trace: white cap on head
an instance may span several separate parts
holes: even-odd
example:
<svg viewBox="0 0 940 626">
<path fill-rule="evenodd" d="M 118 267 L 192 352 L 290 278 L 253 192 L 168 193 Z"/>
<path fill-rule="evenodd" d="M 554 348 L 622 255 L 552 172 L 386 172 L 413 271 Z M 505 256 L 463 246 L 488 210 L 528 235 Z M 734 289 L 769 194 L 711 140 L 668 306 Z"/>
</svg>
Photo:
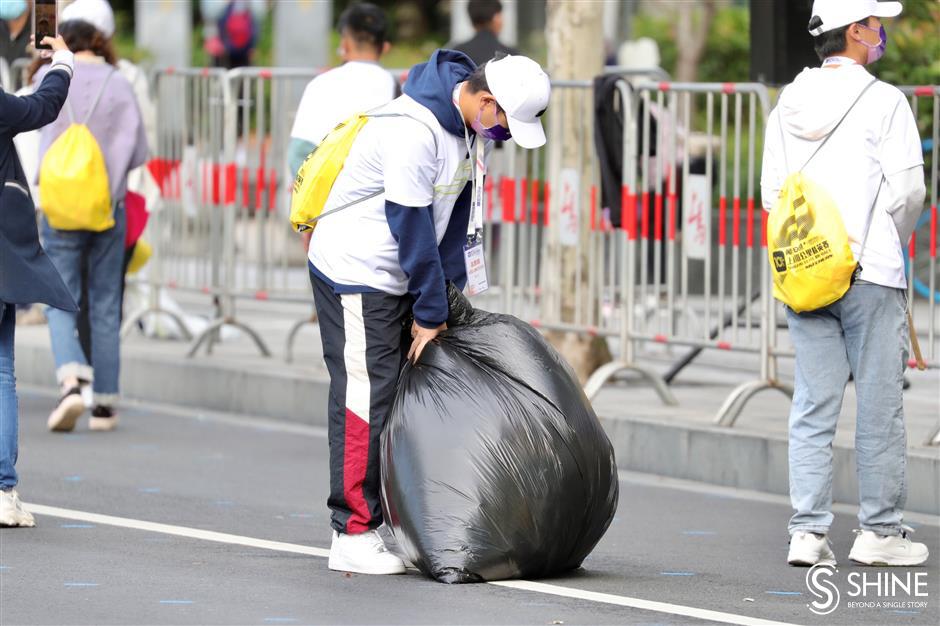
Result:
<svg viewBox="0 0 940 626">
<path fill-rule="evenodd" d="M 61 22 L 76 20 L 88 22 L 109 39 L 113 37 L 115 30 L 115 23 L 113 10 L 107 0 L 76 0 L 61 12 Z"/>
<path fill-rule="evenodd" d="M 903 8 L 902 2 L 894 1 L 864 0 L 815 0 L 813 5 L 812 16 L 820 18 L 821 24 L 815 28 L 809 29 L 810 34 L 816 37 L 826 32 L 858 22 L 872 16 L 879 17 L 894 17 L 900 14 Z"/>
<path fill-rule="evenodd" d="M 539 117 L 543 114 L 549 104 L 551 89 L 549 77 L 536 61 L 520 55 L 512 55 L 486 62 L 484 72 L 489 89 L 499 105 L 506 113 L 512 137 L 520 147 L 529 149 L 541 147 L 546 141 L 545 134 Z"/>
</svg>

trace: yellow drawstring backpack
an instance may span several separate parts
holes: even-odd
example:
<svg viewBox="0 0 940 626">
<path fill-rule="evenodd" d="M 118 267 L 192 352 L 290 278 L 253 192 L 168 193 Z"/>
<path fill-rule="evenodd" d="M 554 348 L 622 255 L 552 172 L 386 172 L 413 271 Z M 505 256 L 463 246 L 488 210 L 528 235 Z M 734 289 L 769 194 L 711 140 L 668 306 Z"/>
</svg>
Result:
<svg viewBox="0 0 940 626">
<path fill-rule="evenodd" d="M 112 70 L 105 80 L 88 114 L 81 123 L 75 123 L 70 103 L 66 100 L 65 107 L 71 124 L 52 144 L 42 160 L 39 177 L 40 204 L 50 226 L 56 230 L 101 232 L 114 227 L 109 180 L 104 157 L 100 147 L 87 125 L 101 100 L 110 79 L 117 70 Z"/>
<path fill-rule="evenodd" d="M 801 168 L 786 178 L 777 201 L 769 215 L 767 224 L 768 258 L 771 265 L 774 297 L 798 313 L 820 309 L 838 301 L 846 293 L 861 271 L 861 267 L 854 257 L 840 212 L 831 196 L 821 187 L 805 176 L 802 171 L 830 139 L 864 94 L 878 80 L 875 79 L 866 86 L 833 129 Z M 884 181 L 883 177 L 869 216 L 859 257 L 864 249 L 881 186 Z M 785 143 L 781 143 L 786 164 Z"/>
<path fill-rule="evenodd" d="M 314 229 L 319 219 L 380 195 L 385 189 L 380 189 L 345 205 L 323 212 L 333 186 L 341 171 L 357 136 L 370 118 L 395 117 L 408 117 L 426 126 L 431 132 L 436 144 L 437 138 L 430 126 L 418 118 L 402 113 L 379 114 L 359 113 L 338 125 L 324 139 L 306 158 L 297 174 L 293 187 L 290 216 L 291 225 L 297 233 Z"/>
</svg>

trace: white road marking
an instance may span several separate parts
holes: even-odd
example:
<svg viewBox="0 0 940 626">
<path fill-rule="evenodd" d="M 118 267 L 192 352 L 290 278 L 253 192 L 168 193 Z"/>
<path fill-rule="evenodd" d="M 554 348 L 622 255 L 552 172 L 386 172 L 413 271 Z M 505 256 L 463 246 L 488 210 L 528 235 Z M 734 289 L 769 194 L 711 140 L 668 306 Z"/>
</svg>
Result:
<svg viewBox="0 0 940 626">
<path fill-rule="evenodd" d="M 789 626 L 788 623 L 774 621 L 674 604 L 646 600 L 625 596 L 595 592 L 549 584 L 523 580 L 513 580 L 509 581 L 495 581 L 488 584 L 514 589 L 614 605 L 723 623 L 747 626 Z"/>
<path fill-rule="evenodd" d="M 43 505 L 23 503 L 25 507 L 35 514 L 189 538 L 283 552 L 328 558 L 330 550 L 309 546 L 254 538 L 181 526 L 158 523 Z M 748 626 L 793 626 L 787 623 L 772 621 L 676 604 L 652 601 L 626 596 L 595 592 L 555 585 L 523 580 L 509 581 L 495 581 L 487 584 L 506 588 L 638 609 L 729 624 Z"/>
<path fill-rule="evenodd" d="M 49 506 L 34 504 L 23 504 L 27 509 L 35 514 L 82 521 L 96 524 L 113 526 L 215 542 L 314 556 L 324 558 L 329 556 L 328 549 L 254 538 L 187 527 L 145 521 Z"/>
</svg>

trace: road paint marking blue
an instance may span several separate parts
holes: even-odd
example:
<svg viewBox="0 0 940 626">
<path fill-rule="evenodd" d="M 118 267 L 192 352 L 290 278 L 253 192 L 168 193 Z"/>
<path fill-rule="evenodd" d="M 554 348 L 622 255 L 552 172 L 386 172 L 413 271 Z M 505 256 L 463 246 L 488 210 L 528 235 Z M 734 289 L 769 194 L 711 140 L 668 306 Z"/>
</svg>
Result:
<svg viewBox="0 0 940 626">
<path fill-rule="evenodd" d="M 696 530 L 686 530 L 681 533 L 687 536 L 712 536 L 718 534 L 714 531 Z"/>
<path fill-rule="evenodd" d="M 665 576 L 675 576 L 682 577 L 695 576 L 696 574 L 692 572 L 660 572 L 660 575 Z"/>
<path fill-rule="evenodd" d="M 161 488 L 157 487 L 144 487 L 138 489 L 138 492 L 148 494 L 156 494 L 161 492 Z"/>
<path fill-rule="evenodd" d="M 190 600 L 160 600 L 158 603 L 168 605 L 190 605 L 194 604 L 194 601 Z"/>
<path fill-rule="evenodd" d="M 65 476 L 64 480 L 70 482 L 79 482 L 83 480 L 82 476 L 78 475 L 73 475 L 69 476 Z"/>
<path fill-rule="evenodd" d="M 770 590 L 765 592 L 765 594 L 781 596 L 799 596 L 803 595 L 802 592 L 794 591 L 784 591 Z"/>
<path fill-rule="evenodd" d="M 8 571 L 6 570 L 12 569 L 8 566 L 0 566 L 0 571 Z"/>
<path fill-rule="evenodd" d="M 68 582 L 64 583 L 65 587 L 75 588 L 98 587 L 100 583 L 84 582 Z"/>
<path fill-rule="evenodd" d="M 70 524 L 61 524 L 59 528 L 70 529 L 80 529 L 95 528 L 95 525 L 91 524 Z"/>
<path fill-rule="evenodd" d="M 585 600 L 609 605 L 625 607 L 740 626 L 794 626 L 788 623 L 717 611 L 626 596 L 602 593 L 558 585 L 524 580 L 487 582 L 493 586 L 574 599 Z M 210 531 L 188 527 L 163 524 L 141 520 L 104 515 L 90 512 L 27 503 L 26 508 L 36 514 L 82 521 L 215 542 L 325 558 L 329 556 L 328 549 Z"/>
</svg>

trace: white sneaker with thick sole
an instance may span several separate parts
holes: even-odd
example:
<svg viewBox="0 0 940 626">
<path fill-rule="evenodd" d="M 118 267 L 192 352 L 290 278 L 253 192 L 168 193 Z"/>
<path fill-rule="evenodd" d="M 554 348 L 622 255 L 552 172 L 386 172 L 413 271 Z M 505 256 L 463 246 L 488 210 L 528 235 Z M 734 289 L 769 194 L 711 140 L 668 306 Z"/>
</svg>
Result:
<svg viewBox="0 0 940 626">
<path fill-rule="evenodd" d="M 797 531 L 791 537 L 788 556 L 788 564 L 795 566 L 811 566 L 820 564 L 836 566 L 836 559 L 826 535 L 820 535 L 810 532 Z"/>
<path fill-rule="evenodd" d="M 405 567 L 402 560 L 387 550 L 386 545 L 375 530 L 359 534 L 344 534 L 334 531 L 332 541 L 328 563 L 329 570 L 375 575 L 405 574 Z"/>
<path fill-rule="evenodd" d="M 23 508 L 16 490 L 10 490 L 8 491 L 0 491 L 0 527 L 35 527 L 35 522 L 31 513 Z"/>
<path fill-rule="evenodd" d="M 912 542 L 907 535 L 914 531 L 908 527 L 903 526 L 901 535 L 883 536 L 868 530 L 855 530 L 857 536 L 849 555 L 849 559 L 860 564 L 874 566 L 915 566 L 922 565 L 928 559 L 929 553 L 927 546 L 922 543 Z"/>
<path fill-rule="evenodd" d="M 75 387 L 66 391 L 50 414 L 47 424 L 49 430 L 56 432 L 69 432 L 73 430 L 79 418 L 84 412 L 86 407 L 79 387 Z"/>
</svg>

